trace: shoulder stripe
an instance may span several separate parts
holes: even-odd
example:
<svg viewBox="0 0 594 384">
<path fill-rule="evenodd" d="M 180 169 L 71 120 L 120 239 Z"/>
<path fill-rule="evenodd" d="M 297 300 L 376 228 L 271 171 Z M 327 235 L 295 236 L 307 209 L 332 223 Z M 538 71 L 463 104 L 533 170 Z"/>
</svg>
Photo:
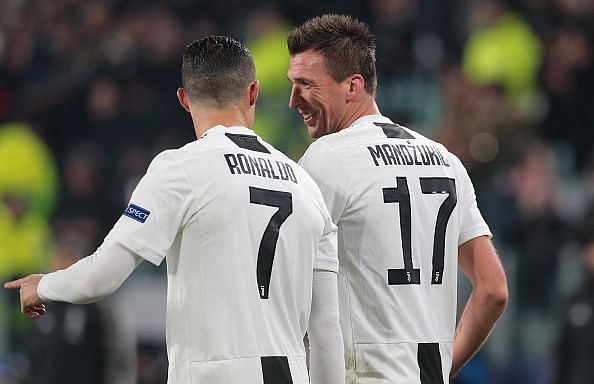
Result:
<svg viewBox="0 0 594 384">
<path fill-rule="evenodd" d="M 381 127 L 385 134 L 388 138 L 407 139 L 416 139 L 410 133 L 403 129 L 403 127 L 397 124 L 388 123 L 384 123 L 374 122 L 375 125 Z"/>
<path fill-rule="evenodd" d="M 263 144 L 259 142 L 257 136 L 250 135 L 240 134 L 225 133 L 225 137 L 226 136 L 234 143 L 241 148 L 257 152 L 266 153 L 271 153 Z"/>
</svg>

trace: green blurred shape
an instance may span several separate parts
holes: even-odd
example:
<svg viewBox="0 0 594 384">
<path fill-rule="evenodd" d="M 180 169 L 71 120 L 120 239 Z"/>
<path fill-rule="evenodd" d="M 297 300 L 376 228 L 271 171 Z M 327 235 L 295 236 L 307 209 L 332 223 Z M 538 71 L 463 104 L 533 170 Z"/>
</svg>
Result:
<svg viewBox="0 0 594 384">
<path fill-rule="evenodd" d="M 507 95 L 515 99 L 533 95 L 536 89 L 537 79 L 537 74 L 542 58 L 542 49 L 540 41 L 526 22 L 516 14 L 509 12 L 501 17 L 494 25 L 477 30 L 471 34 L 464 49 L 463 60 L 463 69 L 465 74 L 470 81 L 478 85 L 501 85 Z"/>
<path fill-rule="evenodd" d="M 290 58 L 287 48 L 286 41 L 289 30 L 288 24 L 281 22 L 277 22 L 272 26 L 261 34 L 251 39 L 247 43 L 248 47 L 256 65 L 257 77 L 260 83 L 260 93 L 265 96 L 280 96 L 288 101 L 289 83 L 287 79 L 287 71 Z"/>
<path fill-rule="evenodd" d="M 277 17 L 266 18 L 264 17 L 253 26 L 254 32 L 251 38 L 247 40 L 247 45 L 255 61 L 257 76 L 260 86 L 260 91 L 256 109 L 256 116 L 253 129 L 256 132 L 280 150 L 287 153 L 291 145 L 290 140 L 294 136 L 290 126 L 293 124 L 292 113 L 288 106 L 290 86 L 286 76 L 290 58 L 286 44 L 287 35 L 290 29 L 288 24 L 283 20 Z"/>
<path fill-rule="evenodd" d="M 10 193 L 26 198 L 28 202 L 28 209 L 40 214 L 48 218 L 54 206 L 57 191 L 58 181 L 56 165 L 52 154 L 44 142 L 25 123 L 8 123 L 0 126 L 0 197 Z"/>
<path fill-rule="evenodd" d="M 26 274 L 46 272 L 49 266 L 50 252 L 50 228 L 48 222 L 42 217 L 32 212 L 25 213 L 23 217 L 15 218 L 5 206 L 0 203 L 0 278 L 11 278 L 16 276 L 21 277 Z"/>
<path fill-rule="evenodd" d="M 0 124 L 0 277 L 9 277 L 20 276 L 34 272 L 43 272 L 47 270 L 49 257 L 50 228 L 48 222 L 48 218 L 54 206 L 58 185 L 56 165 L 51 153 L 45 144 L 32 130 L 28 125 L 21 123 Z"/>
</svg>

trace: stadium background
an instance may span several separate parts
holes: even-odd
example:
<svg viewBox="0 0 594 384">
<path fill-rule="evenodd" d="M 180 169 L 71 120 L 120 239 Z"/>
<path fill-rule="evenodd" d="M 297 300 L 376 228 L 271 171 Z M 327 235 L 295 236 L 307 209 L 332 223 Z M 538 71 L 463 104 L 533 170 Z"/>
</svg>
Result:
<svg viewBox="0 0 594 384">
<path fill-rule="evenodd" d="M 456 383 L 594 383 L 579 372 L 574 380 L 558 374 L 594 364 L 593 289 L 584 289 L 583 282 L 594 277 L 594 267 L 586 268 L 587 255 L 593 254 L 594 151 L 594 2 L 590 0 L 215 0 L 53 0 L 1 0 L 0 9 L 0 280 L 52 269 L 93 252 L 118 216 L 151 158 L 162 149 L 177 147 L 194 138 L 190 119 L 177 104 L 181 53 L 186 43 L 207 34 L 227 34 L 245 42 L 255 57 L 261 87 L 255 130 L 297 160 L 309 142 L 299 116 L 288 108 L 286 33 L 294 25 L 323 12 L 347 13 L 368 22 L 377 37 L 378 103 L 384 115 L 440 141 L 461 158 L 475 183 L 479 204 L 491 228 L 509 278 L 511 304 L 485 347 L 465 368 Z M 104 383 L 165 383 L 166 368 L 164 340 L 165 269 L 143 264 L 114 296 L 97 306 L 84 306 L 84 311 L 50 303 L 50 311 L 64 315 L 33 323 L 18 314 L 18 294 L 2 290 L 0 297 L 0 383 L 70 383 L 66 373 L 57 381 L 41 380 L 62 369 L 82 375 L 108 365 Z M 468 294 L 468 282 L 461 281 L 460 300 Z M 95 383 L 80 376 L 78 383 Z M 57 323 L 65 327 L 56 335 Z"/>
</svg>

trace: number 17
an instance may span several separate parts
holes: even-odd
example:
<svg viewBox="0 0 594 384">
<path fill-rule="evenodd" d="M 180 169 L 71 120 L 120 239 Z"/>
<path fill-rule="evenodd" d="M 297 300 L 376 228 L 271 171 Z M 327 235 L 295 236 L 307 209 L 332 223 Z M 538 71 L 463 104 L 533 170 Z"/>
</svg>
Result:
<svg viewBox="0 0 594 384">
<path fill-rule="evenodd" d="M 412 258 L 411 235 L 411 212 L 410 195 L 406 177 L 397 177 L 397 184 L 395 188 L 383 188 L 384 203 L 398 203 L 400 210 L 400 220 L 402 251 L 404 260 L 404 269 L 388 269 L 388 285 L 397 285 L 420 284 L 420 269 L 414 269 Z M 439 209 L 435 226 L 433 244 L 431 284 L 442 284 L 444 266 L 445 238 L 447 224 L 457 202 L 455 180 L 448 178 L 419 178 L 422 194 L 448 194 Z"/>
</svg>

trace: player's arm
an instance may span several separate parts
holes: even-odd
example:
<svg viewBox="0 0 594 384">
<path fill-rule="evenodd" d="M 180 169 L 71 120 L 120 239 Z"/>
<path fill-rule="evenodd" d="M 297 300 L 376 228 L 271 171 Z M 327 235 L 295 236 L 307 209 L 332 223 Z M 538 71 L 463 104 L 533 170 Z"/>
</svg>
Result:
<svg viewBox="0 0 594 384">
<path fill-rule="evenodd" d="M 123 246 L 116 242 L 106 239 L 99 249 L 91 255 L 80 260 L 66 269 L 43 275 L 37 274 L 27 276 L 21 279 L 6 283 L 4 288 L 15 289 L 20 289 L 21 301 L 21 312 L 31 318 L 37 318 L 45 313 L 45 309 L 41 310 L 44 302 L 51 301 L 60 301 L 81 304 L 97 301 L 114 292 L 128 277 L 143 259 L 138 256 Z"/>
<path fill-rule="evenodd" d="M 310 353 L 309 357 L 311 384 L 325 384 L 344 383 L 345 378 L 344 345 L 339 320 L 338 287 L 337 279 L 338 267 L 338 254 L 337 227 L 333 224 L 320 192 L 315 185 L 312 185 L 318 206 L 324 218 L 324 232 L 318 243 L 314 265 L 312 289 L 312 303 L 308 330 Z"/>
<path fill-rule="evenodd" d="M 310 369 L 311 383 L 319 384 L 344 383 L 345 377 L 344 349 L 339 320 L 337 284 L 337 276 L 335 272 L 315 269 L 313 277 L 312 304 L 308 331 L 310 347 Z"/>
<path fill-rule="evenodd" d="M 479 349 L 485 341 L 504 310 L 508 300 L 507 282 L 503 268 L 490 239 L 486 236 L 479 236 L 459 246 L 459 266 L 472 283 L 473 289 L 456 328 L 454 340 L 452 365 L 450 377 L 454 377 L 462 367 Z"/>
</svg>

